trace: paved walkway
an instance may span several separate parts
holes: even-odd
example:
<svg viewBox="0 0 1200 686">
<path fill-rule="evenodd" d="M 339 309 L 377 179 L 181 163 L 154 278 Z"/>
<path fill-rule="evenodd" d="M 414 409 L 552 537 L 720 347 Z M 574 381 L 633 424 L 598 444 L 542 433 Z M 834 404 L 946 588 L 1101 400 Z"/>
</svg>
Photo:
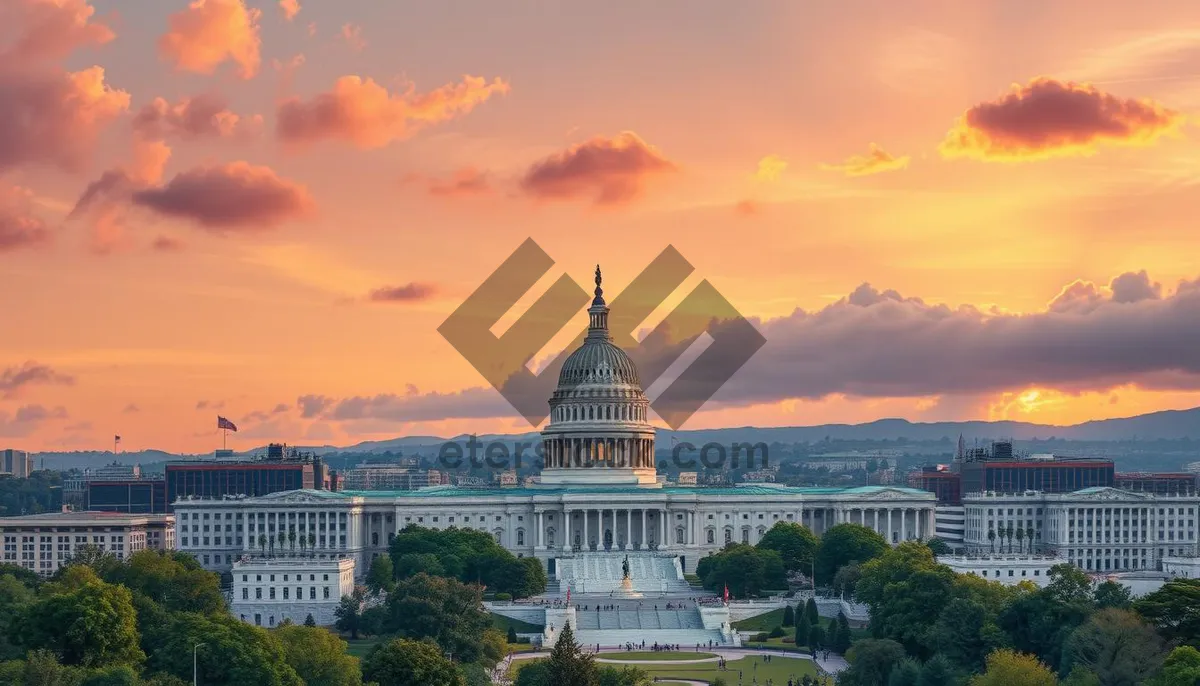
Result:
<svg viewBox="0 0 1200 686">
<path fill-rule="evenodd" d="M 636 665 L 642 664 L 665 665 L 681 665 L 714 662 L 721 658 L 731 661 L 754 655 L 769 655 L 787 658 L 813 660 L 813 656 L 794 652 L 755 648 L 718 647 L 701 651 L 715 654 L 718 657 L 699 658 L 688 660 L 677 659 L 671 660 L 615 659 L 603 657 L 605 653 L 620 653 L 629 652 L 622 648 L 603 648 L 595 660 L 600 663 Z M 846 669 L 849 665 L 843 657 L 831 653 L 827 659 L 820 657 L 814 661 L 825 673 L 836 674 Z M 510 656 L 512 660 L 544 658 L 550 656 L 548 651 L 515 653 Z M 683 654 L 687 651 L 673 651 L 673 654 Z"/>
</svg>

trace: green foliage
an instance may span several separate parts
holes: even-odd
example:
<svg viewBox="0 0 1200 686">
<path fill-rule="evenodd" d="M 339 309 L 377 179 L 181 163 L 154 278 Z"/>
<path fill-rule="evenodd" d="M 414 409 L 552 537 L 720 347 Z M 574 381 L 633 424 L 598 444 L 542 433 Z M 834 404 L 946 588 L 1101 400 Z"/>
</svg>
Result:
<svg viewBox="0 0 1200 686">
<path fill-rule="evenodd" d="M 934 656 L 923 665 L 920 686 L 954 686 L 962 681 L 958 671 L 947 658 L 939 654 Z"/>
<path fill-rule="evenodd" d="M 144 637 L 149 657 L 147 665 L 152 671 L 162 671 L 190 681 L 192 676 L 194 646 L 203 644 L 195 653 L 201 684 L 252 684 L 256 686 L 303 686 L 303 682 L 286 660 L 283 643 L 277 635 L 224 614 L 207 616 L 194 613 L 174 613 L 162 629 Z"/>
<path fill-rule="evenodd" d="M 507 632 L 506 639 L 508 643 L 513 644 L 518 643 L 518 638 L 517 633 L 514 627 L 510 625 Z"/>
<path fill-rule="evenodd" d="M 793 626 L 795 623 L 795 612 L 790 604 L 784 608 L 784 612 L 782 622 L 782 626 L 785 627 Z"/>
<path fill-rule="evenodd" d="M 869 528 L 855 524 L 846 523 L 833 526 L 822 535 L 815 557 L 815 571 L 818 584 L 823 583 L 828 584 L 832 582 L 837 570 L 851 562 L 865 563 L 883 554 L 890 547 L 883 537 Z"/>
<path fill-rule="evenodd" d="M 136 592 L 142 593 L 169 611 L 198 612 L 208 614 L 226 611 L 224 598 L 221 592 L 219 575 L 204 570 L 192 556 L 185 553 L 144 550 L 133 554 L 125 563 L 109 566 L 103 574 L 106 581 L 123 585 Z"/>
<path fill-rule="evenodd" d="M 832 587 L 836 593 L 843 594 L 854 598 L 857 583 L 861 577 L 862 567 L 856 562 L 851 562 L 840 568 L 834 576 Z"/>
<path fill-rule="evenodd" d="M 851 646 L 852 642 L 852 638 L 848 620 L 845 615 L 839 612 L 836 622 L 837 632 L 835 637 L 832 642 L 834 651 L 838 653 L 845 654 Z"/>
<path fill-rule="evenodd" d="M 1134 609 L 1157 629 L 1164 638 L 1172 642 L 1200 647 L 1200 579 L 1173 579 L 1156 591 L 1134 602 Z"/>
<path fill-rule="evenodd" d="M 809 646 L 815 650 L 827 647 L 825 631 L 818 623 L 810 625 L 808 641 Z"/>
<path fill-rule="evenodd" d="M 1094 602 L 1098 608 L 1105 608 L 1128 609 L 1132 606 L 1132 590 L 1112 580 L 1105 580 L 1096 586 L 1093 592 Z"/>
<path fill-rule="evenodd" d="M 1200 651 L 1190 646 L 1181 646 L 1174 649 L 1167 657 L 1159 674 L 1146 682 L 1146 686 L 1194 686 L 1200 683 Z"/>
<path fill-rule="evenodd" d="M 796 622 L 795 627 L 795 645 L 800 646 L 805 646 L 809 645 L 810 630 L 811 626 L 808 622 L 806 617 L 801 617 L 801 621 Z"/>
<path fill-rule="evenodd" d="M 362 588 L 356 587 L 351 594 L 342 597 L 335 609 L 335 626 L 339 631 L 351 633 L 351 639 L 357 639 L 359 632 L 362 628 L 362 617 L 365 594 Z"/>
<path fill-rule="evenodd" d="M 782 637 L 786 635 L 785 629 L 781 626 L 775 626 L 768 634 L 768 639 L 773 638 L 777 638 Z"/>
<path fill-rule="evenodd" d="M 542 659 L 531 664 L 527 664 L 520 667 L 514 682 L 514 686 L 553 686 L 549 680 L 549 666 L 547 662 Z"/>
<path fill-rule="evenodd" d="M 947 555 L 952 552 L 950 546 L 943 540 L 934 536 L 924 543 L 935 556 L 943 555 Z"/>
<path fill-rule="evenodd" d="M 864 639 L 855 643 L 846 656 L 850 668 L 842 672 L 839 679 L 839 684 L 843 683 L 847 686 L 887 686 L 893 669 L 905 658 L 904 648 L 897 642 L 887 639 Z"/>
<path fill-rule="evenodd" d="M 551 686 L 598 686 L 598 675 L 592 656 L 582 652 L 575 640 L 571 627 L 566 623 L 562 628 L 549 657 L 546 670 L 547 684 Z"/>
<path fill-rule="evenodd" d="M 810 625 L 816 625 L 819 621 L 819 611 L 814 598 L 809 598 L 805 605 L 805 610 L 804 614 Z"/>
<path fill-rule="evenodd" d="M 62 505 L 61 494 L 62 476 L 60 472 L 42 470 L 33 472 L 28 478 L 8 478 L 0 477 L 0 516 L 15 516 L 25 514 L 34 514 L 60 510 Z"/>
<path fill-rule="evenodd" d="M 13 640 L 30 649 L 48 648 L 61 656 L 65 664 L 89 667 L 100 667 L 117 664 L 140 664 L 146 657 L 140 648 L 136 616 L 129 590 L 123 587 L 107 584 L 97 579 L 90 571 L 86 574 L 74 573 L 68 576 L 68 583 L 45 585 L 50 592 L 24 608 L 21 618 L 11 626 Z"/>
<path fill-rule="evenodd" d="M 616 667 L 612 666 L 601 666 L 598 671 L 598 686 L 647 686 L 653 683 L 652 679 L 648 673 L 641 669 L 633 666 Z"/>
<path fill-rule="evenodd" d="M 1093 672 L 1081 666 L 1076 666 L 1061 682 L 1062 686 L 1103 686 L 1100 678 Z"/>
<path fill-rule="evenodd" d="M 494 628 L 489 628 L 484 631 L 480 640 L 478 663 L 490 669 L 500 662 L 506 656 L 508 643 L 504 634 Z"/>
<path fill-rule="evenodd" d="M 281 627 L 274 632 L 283 645 L 285 659 L 307 686 L 358 686 L 362 681 L 358 660 L 347 653 L 348 644 L 337 636 L 324 629 L 314 627 L 290 625 Z"/>
<path fill-rule="evenodd" d="M 862 566 L 862 575 L 856 587 L 856 599 L 869 606 L 872 618 L 871 625 L 872 635 L 878 638 L 889 638 L 900 642 L 909 654 L 925 658 L 935 652 L 930 649 L 930 609 L 943 606 L 951 593 L 956 575 L 947 567 L 937 564 L 929 548 L 918 542 L 904 542 Z"/>
<path fill-rule="evenodd" d="M 818 545 L 817 537 L 809 528 L 799 523 L 781 521 L 776 523 L 765 533 L 757 544 L 757 548 L 776 551 L 780 556 L 786 571 L 799 571 L 809 575 Z"/>
<path fill-rule="evenodd" d="M 84 677 L 81 686 L 140 686 L 141 680 L 136 670 L 127 665 L 116 665 L 93 671 Z"/>
<path fill-rule="evenodd" d="M 1084 573 L 1070 565 L 1062 564 L 1052 567 L 1049 573 L 1051 581 L 1047 587 L 1019 595 L 998 616 L 998 626 L 1005 631 L 1013 648 L 1020 652 L 1039 656 L 1051 667 L 1056 668 L 1061 664 L 1064 645 L 1070 634 L 1094 612 L 1090 581 Z"/>
<path fill-rule="evenodd" d="M 388 601 L 388 617 L 384 628 L 389 632 L 398 633 L 412 639 L 430 638 L 461 662 L 474 662 L 482 656 L 480 640 L 490 621 L 482 606 L 481 589 L 477 586 L 469 586 L 452 579 L 421 574 L 398 582 Z"/>
<path fill-rule="evenodd" d="M 314 616 L 310 613 L 306 615 L 304 626 L 309 627 L 317 627 Z"/>
<path fill-rule="evenodd" d="M 380 555 L 373 558 L 365 581 L 368 588 L 375 593 L 390 592 L 394 585 L 394 569 L 391 557 L 386 555 Z"/>
<path fill-rule="evenodd" d="M 923 674 L 921 663 L 910 657 L 903 660 L 893 668 L 886 682 L 887 686 L 921 686 L 921 682 Z"/>
<path fill-rule="evenodd" d="M 465 583 L 477 583 L 498 592 L 507 592 L 518 598 L 539 594 L 545 590 L 546 577 L 539 561 L 534 558 L 517 558 L 500 545 L 487 533 L 471 529 L 450 528 L 443 530 L 434 530 L 410 525 L 400 532 L 391 543 L 390 553 L 397 579 L 403 580 L 423 573 L 433 576 L 449 576 Z"/>
<path fill-rule="evenodd" d="M 456 666 L 445 656 L 437 645 L 432 642 L 402 639 L 393 639 L 374 648 L 364 659 L 362 670 L 364 679 L 368 682 L 374 682 L 381 686 L 409 686 L 419 684 L 423 686 L 466 686 L 465 678 Z"/>
<path fill-rule="evenodd" d="M 15 680 L 9 683 L 20 684 L 27 686 L 81 686 L 85 674 L 80 669 L 62 665 L 53 651 L 45 650 L 35 650 L 30 652 L 24 662 L 16 662 L 12 671 L 14 676 L 19 673 L 19 681 Z"/>
<path fill-rule="evenodd" d="M 1035 657 L 1001 648 L 988 656 L 986 662 L 987 668 L 985 672 L 972 678 L 968 686 L 1056 686 L 1058 681 L 1053 671 Z"/>
<path fill-rule="evenodd" d="M 696 571 L 702 578 L 704 587 L 716 593 L 723 593 L 726 585 L 732 597 L 746 597 L 756 595 L 764 589 L 786 588 L 786 576 L 782 560 L 778 552 L 743 544 L 730 544 L 718 553 L 701 558 Z"/>
<path fill-rule="evenodd" d="M 1108 608 L 1097 612 L 1073 632 L 1066 645 L 1066 658 L 1068 664 L 1082 666 L 1096 675 L 1104 686 L 1136 686 L 1158 671 L 1164 658 L 1162 642 L 1152 628 L 1144 623 L 1130 611 Z"/>
</svg>

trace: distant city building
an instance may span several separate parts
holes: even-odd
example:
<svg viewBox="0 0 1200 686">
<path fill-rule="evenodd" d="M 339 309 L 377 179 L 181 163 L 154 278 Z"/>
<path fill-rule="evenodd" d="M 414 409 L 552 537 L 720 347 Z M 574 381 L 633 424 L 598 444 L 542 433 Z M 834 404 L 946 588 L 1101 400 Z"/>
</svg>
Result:
<svg viewBox="0 0 1200 686">
<path fill-rule="evenodd" d="M 906 479 L 910 486 L 935 493 L 940 504 L 961 504 L 964 495 L 979 493 L 1022 493 L 1029 491 L 1048 493 L 1063 493 L 1076 491 L 1086 488 L 1113 487 L 1115 483 L 1115 467 L 1112 460 L 1044 455 L 1023 455 L 1016 453 L 1010 441 L 996 441 L 987 448 L 965 448 L 961 441 L 956 458 L 950 465 L 928 465 L 921 470 L 910 472 Z"/>
<path fill-rule="evenodd" d="M 964 542 L 969 549 L 980 551 L 1030 548 L 1029 535 L 1033 537 L 1032 550 L 1057 554 L 1082 570 L 1098 572 L 1138 570 L 1159 570 L 1162 558 L 1180 555 L 1195 555 L 1197 551 L 1197 528 L 1200 521 L 1200 496 L 1162 496 L 1124 491 L 1113 488 L 1090 488 L 1068 493 L 1043 493 L 1031 491 L 1023 494 L 986 493 L 963 495 L 966 518 Z M 1010 525 L 1015 535 L 1012 541 L 1002 534 Z"/>
<path fill-rule="evenodd" d="M 354 590 L 355 562 L 351 559 L 318 559 L 301 556 L 276 558 L 244 556 L 233 563 L 231 572 L 233 582 L 231 612 L 241 620 L 258 626 L 273 627 L 289 619 L 293 624 L 303 624 L 310 613 L 318 625 L 329 626 L 336 622 L 335 611 L 342 597 L 350 595 Z"/>
<path fill-rule="evenodd" d="M 130 465 L 114 462 L 111 464 L 93 469 L 89 468 L 84 470 L 84 480 L 111 481 L 141 479 L 141 470 L 140 465 Z"/>
<path fill-rule="evenodd" d="M 1159 495 L 1195 495 L 1197 491 L 1197 483 L 1200 475 L 1187 472 L 1182 473 L 1119 473 L 1115 475 L 1115 487 L 1126 491 L 1153 493 Z"/>
<path fill-rule="evenodd" d="M 171 462 L 166 465 L 165 473 L 167 502 L 171 509 L 180 498 L 218 498 L 243 495 L 253 496 L 298 489 L 329 490 L 337 488 L 336 476 L 331 474 L 319 457 L 279 444 L 271 444 L 268 448 L 266 457 L 237 458 L 228 451 L 218 451 L 215 458 Z"/>
<path fill-rule="evenodd" d="M 961 481 L 960 475 L 950 471 L 948 465 L 938 465 L 927 467 L 920 471 L 911 472 L 908 477 L 908 486 L 934 493 L 939 504 L 952 505 L 961 505 L 962 500 Z"/>
<path fill-rule="evenodd" d="M 10 449 L 4 449 L 0 451 L 0 474 L 7 474 L 17 478 L 28 478 L 33 471 L 33 458 L 25 451 Z"/>
<path fill-rule="evenodd" d="M 50 576 L 66 563 L 82 546 L 94 546 L 122 560 L 143 549 L 171 550 L 175 548 L 174 518 L 170 515 L 136 515 L 102 512 L 60 512 L 0 518 L 0 540 L 3 544 L 3 562 L 18 565 L 34 571 L 43 576 Z"/>
<path fill-rule="evenodd" d="M 677 479 L 677 484 L 683 486 L 695 486 L 697 483 L 697 472 L 679 472 Z"/>
<path fill-rule="evenodd" d="M 367 490 L 396 491 L 413 490 L 441 484 L 441 473 L 436 470 L 423 470 L 410 465 L 405 465 L 382 463 L 364 463 L 343 472 L 345 488 L 349 490 Z"/>
<path fill-rule="evenodd" d="M 518 482 L 518 478 L 516 472 L 512 470 L 508 470 L 496 473 L 494 478 L 496 485 L 503 487 L 517 486 Z"/>
<path fill-rule="evenodd" d="M 89 480 L 85 482 L 84 503 L 83 507 L 90 511 L 99 511 L 133 513 L 166 513 L 170 509 L 166 494 L 166 479 L 152 479 Z"/>
<path fill-rule="evenodd" d="M 968 574 L 1007 585 L 1015 585 L 1024 581 L 1029 581 L 1040 587 L 1048 585 L 1050 568 L 1056 565 L 1068 563 L 1064 559 L 1054 556 L 1027 554 L 1001 554 L 981 553 L 983 554 L 938 556 L 937 561 L 960 574 Z"/>
</svg>

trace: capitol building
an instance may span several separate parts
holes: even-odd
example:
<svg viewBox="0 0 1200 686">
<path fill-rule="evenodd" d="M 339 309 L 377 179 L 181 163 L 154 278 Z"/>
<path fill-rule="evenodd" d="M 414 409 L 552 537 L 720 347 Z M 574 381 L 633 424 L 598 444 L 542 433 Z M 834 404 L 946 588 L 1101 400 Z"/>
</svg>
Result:
<svg viewBox="0 0 1200 686">
<path fill-rule="evenodd" d="M 175 502 L 177 548 L 195 556 L 207 570 L 229 572 L 238 560 L 278 547 L 301 548 L 315 560 L 354 560 L 356 576 L 364 575 L 372 557 L 385 553 L 397 532 L 411 525 L 437 529 L 456 527 L 485 531 L 516 556 L 538 558 L 548 570 L 552 593 L 573 588 L 576 594 L 606 592 L 621 580 L 622 559 L 634 558 L 634 580 L 652 590 L 664 590 L 682 583 L 682 574 L 694 572 L 698 560 L 732 542 L 754 544 L 777 522 L 800 522 L 819 535 L 833 525 L 850 521 L 874 529 L 892 543 L 934 536 L 935 495 L 904 487 L 803 488 L 771 484 L 744 484 L 725 487 L 682 486 L 665 482 L 655 468 L 655 430 L 649 422 L 649 405 L 636 366 L 608 333 L 608 314 L 597 269 L 595 298 L 589 308 L 589 328 L 584 342 L 563 364 L 542 437 L 545 466 L 534 484 L 486 489 L 434 486 L 408 491 L 357 491 L 295 490 L 254 497 L 179 500 Z"/>
</svg>

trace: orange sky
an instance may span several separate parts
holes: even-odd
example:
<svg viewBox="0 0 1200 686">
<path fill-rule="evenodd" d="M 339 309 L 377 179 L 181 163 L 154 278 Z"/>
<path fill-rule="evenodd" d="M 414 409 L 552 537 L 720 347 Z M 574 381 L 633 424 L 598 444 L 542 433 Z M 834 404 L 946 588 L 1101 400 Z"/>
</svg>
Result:
<svg viewBox="0 0 1200 686">
<path fill-rule="evenodd" d="M 982 418 L 1064 423 L 1200 405 L 1200 362 L 1189 327 L 1200 321 L 1200 264 L 1193 222 L 1200 191 L 1200 152 L 1193 125 L 1200 101 L 1200 6 L 1193 2 L 1054 1 L 1042 3 L 854 0 L 839 3 L 679 1 L 588 3 L 539 1 L 410 3 L 237 0 L 0 0 L 0 317 L 0 444 L 34 450 L 108 448 L 118 432 L 125 448 L 203 452 L 219 445 L 215 414 L 240 423 L 232 447 L 247 448 L 269 441 L 341 444 L 399 435 L 527 430 L 435 329 L 524 239 L 532 237 L 557 263 L 507 319 L 529 306 L 563 271 L 585 286 L 597 261 L 604 266 L 606 292 L 614 294 L 669 244 L 697 268 L 672 303 L 706 278 L 768 337 L 767 347 L 686 428 L 855 422 L 895 416 L 924 420 Z"/>
</svg>

